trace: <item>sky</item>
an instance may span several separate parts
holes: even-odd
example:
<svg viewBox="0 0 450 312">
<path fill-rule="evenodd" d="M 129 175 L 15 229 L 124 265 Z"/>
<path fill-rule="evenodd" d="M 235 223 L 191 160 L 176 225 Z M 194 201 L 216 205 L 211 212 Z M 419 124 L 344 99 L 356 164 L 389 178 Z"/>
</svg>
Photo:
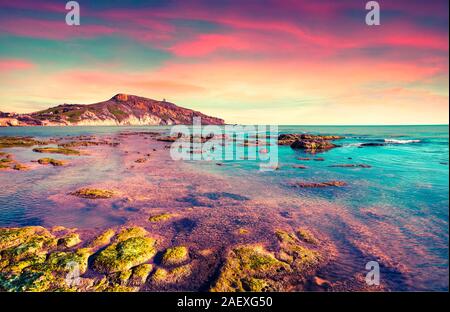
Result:
<svg viewBox="0 0 450 312">
<path fill-rule="evenodd" d="M 80 0 L 80 26 L 67 26 L 65 0 L 0 0 L 0 111 L 28 113 L 64 103 L 89 104 L 106 100 L 118 93 L 127 93 L 170 102 L 224 119 L 227 123 L 309 125 L 448 124 L 449 116 L 449 1 L 379 0 L 381 26 L 368 26 L 365 22 L 367 0 L 292 0 L 154 1 Z"/>
</svg>

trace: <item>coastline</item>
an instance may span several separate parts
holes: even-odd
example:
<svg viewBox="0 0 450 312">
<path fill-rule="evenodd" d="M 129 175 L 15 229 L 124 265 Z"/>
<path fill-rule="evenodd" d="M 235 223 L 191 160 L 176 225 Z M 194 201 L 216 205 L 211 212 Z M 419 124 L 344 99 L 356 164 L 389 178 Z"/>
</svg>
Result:
<svg viewBox="0 0 450 312">
<path fill-rule="evenodd" d="M 98 234 L 112 228 L 116 234 L 125 228 L 142 227 L 148 232 L 143 235 L 157 240 L 156 254 L 144 263 L 153 265 L 146 282 L 137 289 L 127 285 L 129 280 L 117 282 L 116 273 L 105 277 L 109 284 L 103 288 L 82 288 L 88 291 L 129 290 L 208 290 L 215 287 L 222 271 L 227 276 L 227 269 L 236 257 L 245 257 L 245 254 L 236 254 L 235 249 L 243 246 L 264 247 L 263 253 L 290 266 L 289 273 L 279 274 L 271 271 L 257 272 L 240 278 L 248 280 L 249 275 L 259 279 L 267 278 L 272 290 L 296 291 L 307 290 L 365 290 L 364 270 L 356 271 L 353 258 L 358 255 L 363 258 L 377 257 L 392 274 L 402 278 L 408 287 L 408 268 L 401 262 L 409 257 L 403 254 L 400 262 L 397 256 L 403 252 L 399 246 L 382 244 L 383 234 L 363 225 L 343 207 L 336 203 L 322 199 L 299 196 L 290 189 L 265 183 L 264 179 L 245 176 L 233 180 L 190 163 L 174 162 L 169 157 L 165 143 L 154 140 L 156 135 L 137 132 L 133 134 L 103 135 L 92 138 L 121 143 L 116 146 L 106 144 L 76 148 L 87 155 L 67 157 L 69 165 L 60 167 L 44 167 L 36 163 L 31 170 L 47 170 L 55 182 L 69 180 L 68 185 L 49 191 L 48 198 L 59 211 L 60 215 L 49 214 L 41 221 L 48 230 L 65 222 L 68 229 L 77 222 L 77 212 L 83 212 L 83 218 L 90 221 L 83 229 L 50 232 L 56 241 L 68 234 L 79 233 L 82 242 L 74 248 L 62 249 L 56 245 L 46 250 L 47 256 L 55 251 L 72 252 L 86 248 Z M 178 266 L 165 266 L 161 261 L 161 257 L 167 249 L 182 245 L 188 248 L 189 260 L 182 261 L 180 272 L 188 275 L 181 277 L 169 273 Z M 321 255 L 303 270 L 294 259 L 283 258 L 283 251 L 288 254 L 298 246 L 316 252 Z M 112 190 L 118 193 L 112 198 L 101 199 L 79 198 L 69 194 L 83 187 Z M 87 260 L 88 268 L 83 278 L 94 285 L 104 279 L 101 273 L 93 269 L 92 265 L 102 248 L 89 251 Z M 314 245 L 304 241 L 296 234 L 300 228 L 312 233 L 319 244 Z M 387 220 L 377 220 L 378 227 L 385 227 L 383 232 L 403 236 Z M 163 272 L 157 268 L 166 270 L 165 280 L 152 283 L 152 275 Z M 148 218 L 168 214 L 171 218 L 150 222 Z M 72 225 L 64 218 L 73 213 Z M 117 223 L 113 226 L 107 225 L 112 220 Z M 102 220 L 91 221 L 99 215 Z M 142 158 L 149 158 L 142 162 L 135 162 Z M 373 246 L 367 245 L 368 240 L 373 242 Z M 60 269 L 53 268 L 52 275 Z M 85 228 L 97 227 L 94 231 Z"/>
</svg>

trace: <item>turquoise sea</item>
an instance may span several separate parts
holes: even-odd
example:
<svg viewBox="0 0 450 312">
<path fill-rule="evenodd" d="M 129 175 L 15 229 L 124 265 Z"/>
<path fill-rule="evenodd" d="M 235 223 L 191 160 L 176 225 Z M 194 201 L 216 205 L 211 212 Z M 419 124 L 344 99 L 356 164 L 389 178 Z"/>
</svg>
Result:
<svg viewBox="0 0 450 312">
<path fill-rule="evenodd" d="M 377 233 L 375 247 L 391 251 L 390 258 L 400 263 L 411 257 L 411 263 L 406 263 L 420 279 L 417 285 L 403 285 L 400 280 L 394 289 L 401 290 L 448 290 L 448 230 L 449 208 L 449 129 L 447 125 L 432 126 L 278 126 L 279 133 L 304 133 L 340 135 L 346 138 L 335 142 L 341 146 L 315 155 L 279 145 L 278 154 L 280 169 L 273 171 L 260 171 L 258 161 L 240 159 L 224 161 L 233 165 L 217 166 L 216 162 L 190 162 L 194 167 L 221 175 L 230 179 L 240 179 L 245 183 L 254 180 L 263 181 L 268 185 L 275 185 L 294 195 L 308 199 L 333 203 L 339 208 L 337 215 L 342 214 L 342 220 L 330 220 L 333 216 L 320 208 L 311 218 L 315 226 L 320 227 L 323 220 L 323 230 L 333 232 L 336 239 L 345 240 L 343 220 L 358 220 L 357 226 Z M 22 183 L 25 192 L 28 183 L 39 183 L 31 177 L 23 178 L 0 171 L 0 226 L 20 226 L 41 224 L 38 210 L 43 202 L 36 193 L 27 194 L 33 198 L 6 191 L 9 183 Z M 25 136 L 44 137 L 87 135 L 108 135 L 124 131 L 157 131 L 166 134 L 170 127 L 31 127 L 15 128 L 0 128 L 0 136 Z M 293 188 L 290 182 L 298 180 L 309 182 L 317 182 L 334 180 L 345 181 L 349 186 L 341 188 Z M 332 167 L 343 164 L 366 164 L 371 168 Z M 379 143 L 383 146 L 360 146 L 364 143 Z M 390 272 L 390 277 L 395 285 L 395 272 Z M 297 169 L 293 165 L 305 165 L 307 169 Z M 356 244 L 349 239 L 346 245 Z M 324 161 L 314 161 L 319 156 Z M 297 158 L 312 158 L 309 160 L 301 160 Z M 355 240 L 364 239 L 356 236 Z"/>
</svg>

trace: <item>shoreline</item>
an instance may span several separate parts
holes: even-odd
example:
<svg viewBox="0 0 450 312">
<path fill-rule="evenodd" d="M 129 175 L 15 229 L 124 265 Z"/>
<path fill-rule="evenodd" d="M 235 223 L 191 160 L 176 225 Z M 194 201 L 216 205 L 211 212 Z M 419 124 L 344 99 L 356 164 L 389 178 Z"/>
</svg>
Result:
<svg viewBox="0 0 450 312">
<path fill-rule="evenodd" d="M 80 151 L 86 151 L 86 156 L 70 156 L 68 167 L 42 167 L 36 164 L 36 168 L 56 172 L 52 179 L 65 179 L 68 169 L 71 177 L 79 173 L 80 168 L 89 168 L 84 177 L 79 175 L 69 186 L 48 197 L 58 208 L 69 207 L 71 211 L 86 211 L 88 215 L 111 215 L 111 206 L 115 219 L 127 221 L 111 227 L 107 226 L 102 229 L 112 228 L 117 233 L 121 228 L 144 227 L 148 233 L 144 235 L 158 240 L 157 254 L 145 262 L 154 266 L 148 276 L 148 283 L 141 286 L 139 290 L 207 290 L 217 283 L 219 272 L 224 272 L 224 264 L 232 262 L 232 250 L 241 246 L 264 246 L 264 252 L 279 260 L 281 251 L 298 246 L 319 252 L 322 258 L 305 272 L 299 271 L 294 261 L 281 257 L 294 272 L 279 276 L 271 272 L 257 272 L 258 278 L 266 276 L 268 280 L 283 281 L 270 286 L 286 291 L 301 290 L 364 290 L 366 286 L 362 277 L 365 272 L 361 270 L 355 278 L 353 269 L 348 269 L 344 275 L 341 269 L 348 265 L 353 255 L 342 253 L 347 243 L 332 235 L 336 219 L 350 227 L 344 236 L 365 237 L 364 241 L 375 239 L 370 229 L 361 227 L 354 218 L 337 205 L 318 199 L 311 202 L 309 198 L 298 198 L 291 191 L 256 181 L 234 180 L 209 172 L 205 172 L 192 164 L 176 163 L 169 159 L 165 143 L 154 140 L 154 136 L 139 133 L 130 135 L 118 135 L 118 146 L 106 145 L 79 147 Z M 174 267 L 161 265 L 160 258 L 166 249 L 178 246 L 186 246 L 189 251 L 189 261 L 181 265 L 190 265 L 191 274 L 183 280 L 153 284 L 151 277 L 157 272 L 158 268 L 166 270 L 166 280 L 176 278 L 169 273 Z M 94 199 L 78 198 L 68 194 L 82 187 L 89 187 L 117 191 L 118 195 L 112 199 Z M 385 250 L 374 250 L 354 240 L 351 245 L 362 253 L 368 255 L 385 255 L 380 260 L 395 272 L 406 272 L 387 255 Z M 321 244 L 313 246 L 301 240 L 295 233 L 300 228 L 312 233 Z M 82 249 L 92 240 L 95 234 L 85 230 L 77 230 L 83 240 L 77 248 Z M 149 217 L 165 214 L 174 215 L 168 219 L 149 223 Z M 93 278 L 95 284 L 98 273 L 89 264 L 86 278 Z M 98 170 L 104 175 L 101 179 L 87 183 Z M 98 257 L 100 250 L 95 250 L 89 255 L 88 264 Z M 280 230 L 292 238 L 293 242 L 286 243 L 286 235 L 276 235 Z M 116 164 L 105 169 L 105 159 Z M 135 163 L 146 154 L 150 154 L 143 163 Z M 335 217 L 325 220 L 319 216 L 327 214 Z M 116 141 L 115 135 L 107 135 L 107 140 Z M 59 225 L 49 222 L 49 227 Z M 119 287 L 115 290 L 131 290 Z M 334 275 L 341 270 L 341 276 Z M 60 210 L 62 216 L 67 212 Z M 389 230 L 395 233 L 395 228 Z"/>
</svg>

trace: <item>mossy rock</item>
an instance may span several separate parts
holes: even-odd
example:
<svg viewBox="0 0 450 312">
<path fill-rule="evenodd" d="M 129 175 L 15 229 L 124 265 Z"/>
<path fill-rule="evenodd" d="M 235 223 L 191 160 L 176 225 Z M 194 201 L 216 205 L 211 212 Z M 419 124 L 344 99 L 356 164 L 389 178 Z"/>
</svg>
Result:
<svg viewBox="0 0 450 312">
<path fill-rule="evenodd" d="M 91 251 L 85 248 L 77 250 L 73 252 L 56 252 L 49 254 L 46 262 L 40 267 L 35 269 L 49 270 L 55 272 L 59 272 L 66 273 L 76 268 L 78 269 L 80 274 L 84 274 L 88 268 L 88 260 L 91 254 Z"/>
<path fill-rule="evenodd" d="M 38 226 L 29 226 L 31 227 L 15 228 L 0 228 L 0 251 L 9 248 L 16 247 L 20 248 L 16 251 L 20 252 L 21 249 L 24 250 L 28 248 L 32 248 L 36 244 L 40 244 L 40 241 L 44 241 L 42 246 L 51 246 L 55 244 L 54 237 L 49 231 L 42 227 Z M 31 241 L 30 246 L 26 246 L 22 247 L 19 246 Z"/>
<path fill-rule="evenodd" d="M 150 273 L 153 269 L 153 265 L 145 263 L 137 266 L 133 268 L 133 270 L 129 283 L 130 286 L 140 286 L 145 283 Z"/>
<path fill-rule="evenodd" d="M 80 151 L 68 148 L 56 147 L 44 147 L 40 148 L 34 148 L 33 150 L 34 152 L 43 153 L 50 153 L 68 155 L 80 155 L 81 153 Z"/>
<path fill-rule="evenodd" d="M 181 282 L 184 279 L 191 275 L 192 271 L 192 268 L 190 264 L 185 265 L 181 266 L 169 270 L 162 268 L 157 268 L 154 273 L 151 277 L 152 282 L 158 284 L 173 284 Z"/>
<path fill-rule="evenodd" d="M 164 214 L 160 214 L 154 215 L 149 217 L 149 221 L 152 222 L 158 222 L 165 221 L 170 219 L 175 215 L 167 213 L 162 213 Z"/>
<path fill-rule="evenodd" d="M 12 162 L 12 159 L 10 158 L 1 158 L 0 161 L 0 163 L 8 163 Z"/>
<path fill-rule="evenodd" d="M 0 290 L 14 292 L 21 292 L 25 291 L 30 292 L 43 292 L 48 290 L 55 281 L 55 278 L 51 272 L 46 271 L 44 272 L 26 272 L 19 275 L 5 276 L 0 272 Z"/>
<path fill-rule="evenodd" d="M 94 262 L 94 267 L 98 272 L 105 273 L 112 273 L 127 270 L 135 266 L 150 260 L 155 255 L 156 251 L 155 246 L 156 240 L 148 237 L 132 237 L 127 239 L 110 245 L 99 253 Z"/>
<path fill-rule="evenodd" d="M 178 265 L 184 262 L 186 262 L 189 258 L 189 252 L 187 247 L 183 246 L 175 246 L 177 247 L 172 247 L 167 249 L 164 253 L 161 261 L 163 265 L 168 266 Z"/>
<path fill-rule="evenodd" d="M 52 158 L 41 158 L 36 161 L 40 164 L 46 165 L 50 164 L 54 166 L 63 166 L 65 163 L 63 161 L 54 159 Z"/>
<path fill-rule="evenodd" d="M 47 249 L 51 248 L 55 246 L 55 240 L 53 237 L 40 235 L 35 235 L 30 237 L 25 241 L 18 245 L 7 249 L 2 252 L 2 257 L 9 259 L 11 261 L 18 261 L 24 259 L 28 257 L 47 253 Z"/>
<path fill-rule="evenodd" d="M 19 261 L 9 262 L 9 260 L 7 264 L 3 269 L 2 267 L 2 272 L 5 273 L 15 274 L 15 275 L 19 274 L 26 268 L 44 263 L 46 260 L 46 254 L 42 254 L 36 255 Z"/>
<path fill-rule="evenodd" d="M 27 147 L 45 143 L 36 140 L 30 137 L 23 137 L 5 136 L 1 136 L 0 139 L 0 148 L 21 147 Z"/>
<path fill-rule="evenodd" d="M 114 273 L 110 278 L 110 281 L 114 284 L 125 286 L 127 285 L 130 278 L 132 274 L 132 270 L 130 269 L 131 270 L 126 270 L 119 272 Z"/>
<path fill-rule="evenodd" d="M 110 243 L 111 239 L 115 234 L 115 230 L 111 229 L 108 229 L 101 234 L 96 237 L 89 243 L 87 247 L 90 248 L 98 248 L 102 246 L 106 245 Z"/>
<path fill-rule="evenodd" d="M 135 237 L 143 237 L 147 235 L 148 235 L 148 233 L 144 228 L 136 226 L 133 227 L 123 228 L 116 236 L 114 240 L 117 242 L 123 241 L 130 238 Z"/>
<path fill-rule="evenodd" d="M 112 191 L 108 190 L 99 189 L 93 188 L 83 188 L 69 194 L 83 198 L 94 199 L 105 199 L 110 198 L 116 195 L 116 193 Z"/>
<path fill-rule="evenodd" d="M 12 169 L 20 171 L 24 171 L 29 170 L 29 167 L 25 165 L 18 163 L 17 163 L 13 165 Z"/>
<path fill-rule="evenodd" d="M 239 246 L 231 250 L 228 255 L 225 264 L 222 268 L 219 277 L 210 291 L 228 292 L 233 291 L 250 291 L 253 284 L 256 289 L 255 283 L 248 283 L 255 279 L 263 279 L 265 288 L 274 287 L 274 282 L 270 279 L 281 273 L 290 271 L 289 265 L 277 259 L 270 253 L 261 246 L 257 245 L 246 245 Z"/>
<path fill-rule="evenodd" d="M 67 248 L 70 248 L 81 243 L 81 240 L 78 233 L 71 233 L 66 236 L 61 238 L 58 240 L 58 244 Z"/>
<path fill-rule="evenodd" d="M 279 255 L 282 255 L 284 261 L 288 262 L 290 264 L 291 268 L 297 270 L 295 271 L 303 272 L 318 265 L 322 258 L 319 252 L 313 249 L 308 248 L 302 245 L 300 241 L 294 233 L 289 233 L 281 230 L 277 230 L 276 235 L 280 242 L 280 251 Z"/>
<path fill-rule="evenodd" d="M 253 278 L 250 278 L 246 279 L 242 279 L 242 286 L 245 291 L 256 292 L 261 292 L 266 291 L 271 289 L 270 283 L 265 280 L 266 279 Z"/>
<path fill-rule="evenodd" d="M 308 230 L 303 228 L 298 228 L 296 232 L 298 238 L 303 241 L 310 244 L 314 245 L 318 245 L 319 243 L 318 239 Z"/>
</svg>

